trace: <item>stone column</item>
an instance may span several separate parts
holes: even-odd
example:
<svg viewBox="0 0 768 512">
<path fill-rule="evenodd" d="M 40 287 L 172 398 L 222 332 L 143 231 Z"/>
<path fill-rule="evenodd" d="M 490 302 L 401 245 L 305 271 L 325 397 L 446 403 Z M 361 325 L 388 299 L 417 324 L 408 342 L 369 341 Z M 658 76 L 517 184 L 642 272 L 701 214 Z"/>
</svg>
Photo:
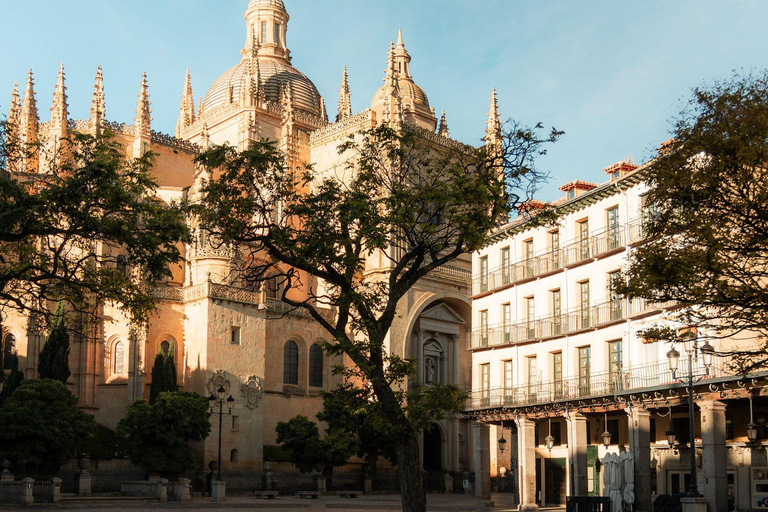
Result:
<svg viewBox="0 0 768 512">
<path fill-rule="evenodd" d="M 534 421 L 524 418 L 517 419 L 518 439 L 518 451 L 519 455 L 518 466 L 518 486 L 520 494 L 520 501 L 519 510 L 524 511 L 538 511 L 538 506 L 536 500 L 536 458 L 535 447 L 536 443 L 535 434 L 535 425 Z"/>
<path fill-rule="evenodd" d="M 703 401 L 699 403 L 701 418 L 703 487 L 700 491 L 708 501 L 708 510 L 712 512 L 727 511 L 727 468 L 725 438 L 725 410 L 726 406 L 723 402 L 715 401 Z"/>
<path fill-rule="evenodd" d="M 632 406 L 628 411 L 630 452 L 634 460 L 635 498 L 634 509 L 638 512 L 652 512 L 651 489 L 652 489 L 650 455 L 650 414 L 647 410 Z"/>
<path fill-rule="evenodd" d="M 474 443 L 475 475 L 475 497 L 485 499 L 490 498 L 490 445 L 489 426 L 476 421 L 472 423 Z"/>
<path fill-rule="evenodd" d="M 425 384 L 424 366 L 425 368 L 424 351 L 424 340 L 426 332 L 422 328 L 419 333 L 418 340 L 417 351 L 418 379 L 417 381 L 420 386 Z"/>
<path fill-rule="evenodd" d="M 451 420 L 451 436 L 452 440 L 451 455 L 451 467 L 452 471 L 460 471 L 459 463 L 460 457 L 459 419 L 454 416 Z"/>
<path fill-rule="evenodd" d="M 459 386 L 459 345 L 459 335 L 455 334 L 451 336 L 452 360 L 452 384 Z"/>
<path fill-rule="evenodd" d="M 586 417 L 580 414 L 571 414 L 567 421 L 568 437 L 568 449 L 571 472 L 571 495 L 578 496 L 586 496 L 588 493 L 587 462 L 587 434 L 588 422 Z"/>
</svg>

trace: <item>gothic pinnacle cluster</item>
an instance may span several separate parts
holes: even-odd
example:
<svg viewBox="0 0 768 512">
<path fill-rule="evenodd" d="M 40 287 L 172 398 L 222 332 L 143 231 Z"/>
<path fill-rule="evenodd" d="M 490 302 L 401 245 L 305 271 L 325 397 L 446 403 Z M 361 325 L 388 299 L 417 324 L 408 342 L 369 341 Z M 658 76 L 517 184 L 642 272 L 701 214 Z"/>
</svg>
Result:
<svg viewBox="0 0 768 512">
<path fill-rule="evenodd" d="M 19 156 L 13 159 L 12 167 L 14 171 L 31 173 L 46 172 L 49 165 L 67 156 L 65 145 L 61 140 L 68 139 L 70 127 L 68 99 L 64 67 L 62 63 L 59 68 L 51 106 L 51 121 L 45 127 L 42 134 L 36 98 L 33 73 L 31 67 L 28 73 L 23 98 L 20 98 L 18 82 L 14 84 L 7 118 L 8 124 L 8 133 L 14 135 L 20 144 L 26 146 L 26 150 L 17 149 Z M 152 136 L 149 97 L 146 73 L 144 73 L 140 90 L 135 129 L 134 154 L 138 156 L 148 151 Z M 102 65 L 99 65 L 96 73 L 91 101 L 90 116 L 86 124 L 88 133 L 95 135 L 101 135 L 107 127 Z M 41 148 L 51 155 L 52 160 L 41 165 L 40 158 Z M 194 119 L 194 109 L 190 86 L 189 93 L 189 104 Z"/>
<path fill-rule="evenodd" d="M 194 98 L 191 80 L 191 75 L 188 67 L 187 71 L 181 100 L 179 117 L 176 129 L 176 136 L 180 138 L 182 129 L 194 123 L 195 119 L 195 113 Z"/>
<path fill-rule="evenodd" d="M 351 96 L 348 75 L 346 66 L 344 66 L 342 80 L 339 92 L 338 113 L 336 121 L 339 121 L 352 115 Z"/>
</svg>

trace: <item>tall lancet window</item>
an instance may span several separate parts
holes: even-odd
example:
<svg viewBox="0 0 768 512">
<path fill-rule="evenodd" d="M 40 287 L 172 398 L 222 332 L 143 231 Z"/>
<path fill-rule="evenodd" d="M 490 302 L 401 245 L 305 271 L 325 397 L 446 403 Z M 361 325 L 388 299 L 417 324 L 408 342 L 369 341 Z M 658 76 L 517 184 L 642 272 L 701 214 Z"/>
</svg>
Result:
<svg viewBox="0 0 768 512">
<path fill-rule="evenodd" d="M 274 26 L 274 42 L 279 45 L 281 41 L 281 26 L 279 23 L 275 23 Z"/>
<path fill-rule="evenodd" d="M 260 43 L 263 44 L 266 42 L 267 38 L 267 22 L 262 20 L 261 25 L 261 34 Z"/>
<path fill-rule="evenodd" d="M 113 373 L 117 375 L 125 373 L 125 346 L 123 341 L 118 341 L 114 346 L 114 360 Z"/>
</svg>

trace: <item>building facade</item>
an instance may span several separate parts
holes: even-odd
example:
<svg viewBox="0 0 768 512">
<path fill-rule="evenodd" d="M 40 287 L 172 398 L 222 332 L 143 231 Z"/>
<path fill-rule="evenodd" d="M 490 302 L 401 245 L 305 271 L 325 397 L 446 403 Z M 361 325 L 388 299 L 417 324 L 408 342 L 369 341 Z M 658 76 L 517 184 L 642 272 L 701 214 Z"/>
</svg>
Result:
<svg viewBox="0 0 768 512">
<path fill-rule="evenodd" d="M 644 221 L 654 213 L 645 205 L 644 169 L 623 161 L 605 168 L 609 181 L 599 185 L 574 180 L 560 188 L 566 196 L 553 203 L 559 216 L 552 225 L 537 225 L 525 217 L 498 229 L 492 244 L 473 255 L 473 328 L 469 347 L 472 353 L 472 392 L 466 415 L 490 426 L 491 475 L 507 474 L 508 489 L 518 494 L 523 509 L 564 504 L 566 495 L 608 495 L 601 470 L 608 452 L 633 459 L 635 510 L 650 511 L 657 496 L 679 494 L 689 488 L 691 447 L 685 379 L 688 373 L 687 350 L 697 350 L 691 366 L 697 382 L 694 433 L 698 489 L 708 499 L 710 512 L 764 508 L 765 429 L 760 430 L 755 446 L 747 441 L 746 425 L 750 422 L 750 403 L 757 425 L 765 425 L 767 403 L 763 397 L 764 375 L 745 381 L 724 357 L 715 357 L 711 368 L 706 368 L 699 349 L 707 338 L 707 332 L 676 321 L 676 304 L 657 304 L 621 298 L 613 285 L 632 258 L 633 248 L 645 240 Z M 677 329 L 691 340 L 676 348 L 682 355 L 676 377 L 670 372 L 667 355 L 670 345 L 642 338 L 642 330 L 655 325 L 665 325 Z M 758 346 L 758 340 L 746 335 L 711 342 L 717 352 Z M 498 441 L 503 438 L 511 448 L 502 452 Z"/>
<path fill-rule="evenodd" d="M 225 423 L 223 437 L 225 468 L 260 468 L 276 443 L 275 424 L 301 414 L 313 418 L 323 405 L 319 393 L 336 385 L 339 379 L 332 374 L 332 366 L 346 361 L 326 357 L 319 346 L 328 334 L 305 314 L 288 309 L 271 286 L 253 290 L 239 285 L 232 272 L 239 255 L 210 241 L 205 231 L 192 224 L 195 240 L 182 251 L 186 259 L 157 290 L 158 308 L 147 327 L 132 324 L 119 309 L 105 304 L 102 324 L 94 325 L 90 336 L 73 340 L 70 363 L 72 374 L 69 384 L 81 406 L 95 415 L 98 422 L 114 428 L 130 402 L 148 396 L 151 363 L 159 351 L 174 353 L 181 388 L 208 396 L 221 385 L 236 399 L 233 414 Z M 14 89 L 9 120 L 20 125 L 25 141 L 59 140 L 73 130 L 96 133 L 110 127 L 130 158 L 152 151 L 157 156 L 153 173 L 159 184 L 158 196 L 167 201 L 198 196 L 206 172 L 193 163 L 196 153 L 212 144 L 228 144 L 240 148 L 264 138 L 278 142 L 289 166 L 313 163 L 321 176 L 340 172 L 346 167 L 336 148 L 351 134 L 386 122 L 417 133 L 438 145 L 452 145 L 444 117 L 439 124 L 425 92 L 416 85 L 410 71 L 411 60 L 400 33 L 389 49 L 384 84 L 373 96 L 370 108 L 353 115 L 348 77 L 344 69 L 335 122 L 329 123 L 325 102 L 310 79 L 292 66 L 286 37 L 290 17 L 282 0 L 250 0 L 245 11 L 245 46 L 232 52 L 233 66 L 218 79 L 196 103 L 189 71 L 184 82 L 175 137 L 152 131 L 148 77 L 142 79 L 136 118 L 132 125 L 106 122 L 102 71 L 98 71 L 89 121 L 69 120 L 63 67 L 55 91 L 51 122 L 40 123 L 31 70 L 23 97 Z M 468 389 L 471 359 L 467 346 L 471 320 L 469 256 L 424 278 L 401 301 L 397 319 L 390 332 L 387 346 L 394 354 L 416 359 L 422 371 L 412 386 L 444 381 Z M 471 422 L 454 414 L 436 424 L 423 438 L 425 470 L 459 473 L 471 464 Z M 3 322 L 3 351 L 17 354 L 27 378 L 34 378 L 46 332 L 32 319 L 10 312 Z M 216 459 L 216 425 L 200 451 L 203 462 Z M 45 162 L 29 158 L 19 172 L 45 172 Z M 366 272 L 386 271 L 386 259 L 371 257 L 366 264 Z"/>
</svg>

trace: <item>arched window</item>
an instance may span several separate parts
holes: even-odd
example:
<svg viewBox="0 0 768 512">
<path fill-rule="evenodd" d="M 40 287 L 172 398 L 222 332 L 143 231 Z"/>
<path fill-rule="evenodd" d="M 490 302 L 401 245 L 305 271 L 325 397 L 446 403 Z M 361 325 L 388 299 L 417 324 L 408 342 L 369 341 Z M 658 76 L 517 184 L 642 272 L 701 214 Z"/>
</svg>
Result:
<svg viewBox="0 0 768 512">
<path fill-rule="evenodd" d="M 16 340 L 13 334 L 7 333 L 3 340 L 2 352 L 3 350 L 3 370 L 10 370 L 12 367 L 16 352 Z"/>
<path fill-rule="evenodd" d="M 117 258 L 116 264 L 116 268 L 119 272 L 125 276 L 129 275 L 128 274 L 128 269 L 127 258 L 124 254 L 120 254 Z"/>
<path fill-rule="evenodd" d="M 316 343 L 311 346 L 309 353 L 309 385 L 315 387 L 323 387 L 323 368 L 324 364 L 323 359 L 323 351 L 319 344 Z"/>
<path fill-rule="evenodd" d="M 163 340 L 160 345 L 160 352 L 166 356 L 170 355 L 171 347 L 172 349 L 170 342 L 167 340 Z"/>
<path fill-rule="evenodd" d="M 118 375 L 125 373 L 125 345 L 123 341 L 119 341 L 114 344 L 113 353 L 114 362 L 113 369 L 113 374 Z"/>
<path fill-rule="evenodd" d="M 284 345 L 284 384 L 289 384 L 298 385 L 298 377 L 299 355 L 298 346 L 294 341 L 290 340 Z"/>
</svg>

